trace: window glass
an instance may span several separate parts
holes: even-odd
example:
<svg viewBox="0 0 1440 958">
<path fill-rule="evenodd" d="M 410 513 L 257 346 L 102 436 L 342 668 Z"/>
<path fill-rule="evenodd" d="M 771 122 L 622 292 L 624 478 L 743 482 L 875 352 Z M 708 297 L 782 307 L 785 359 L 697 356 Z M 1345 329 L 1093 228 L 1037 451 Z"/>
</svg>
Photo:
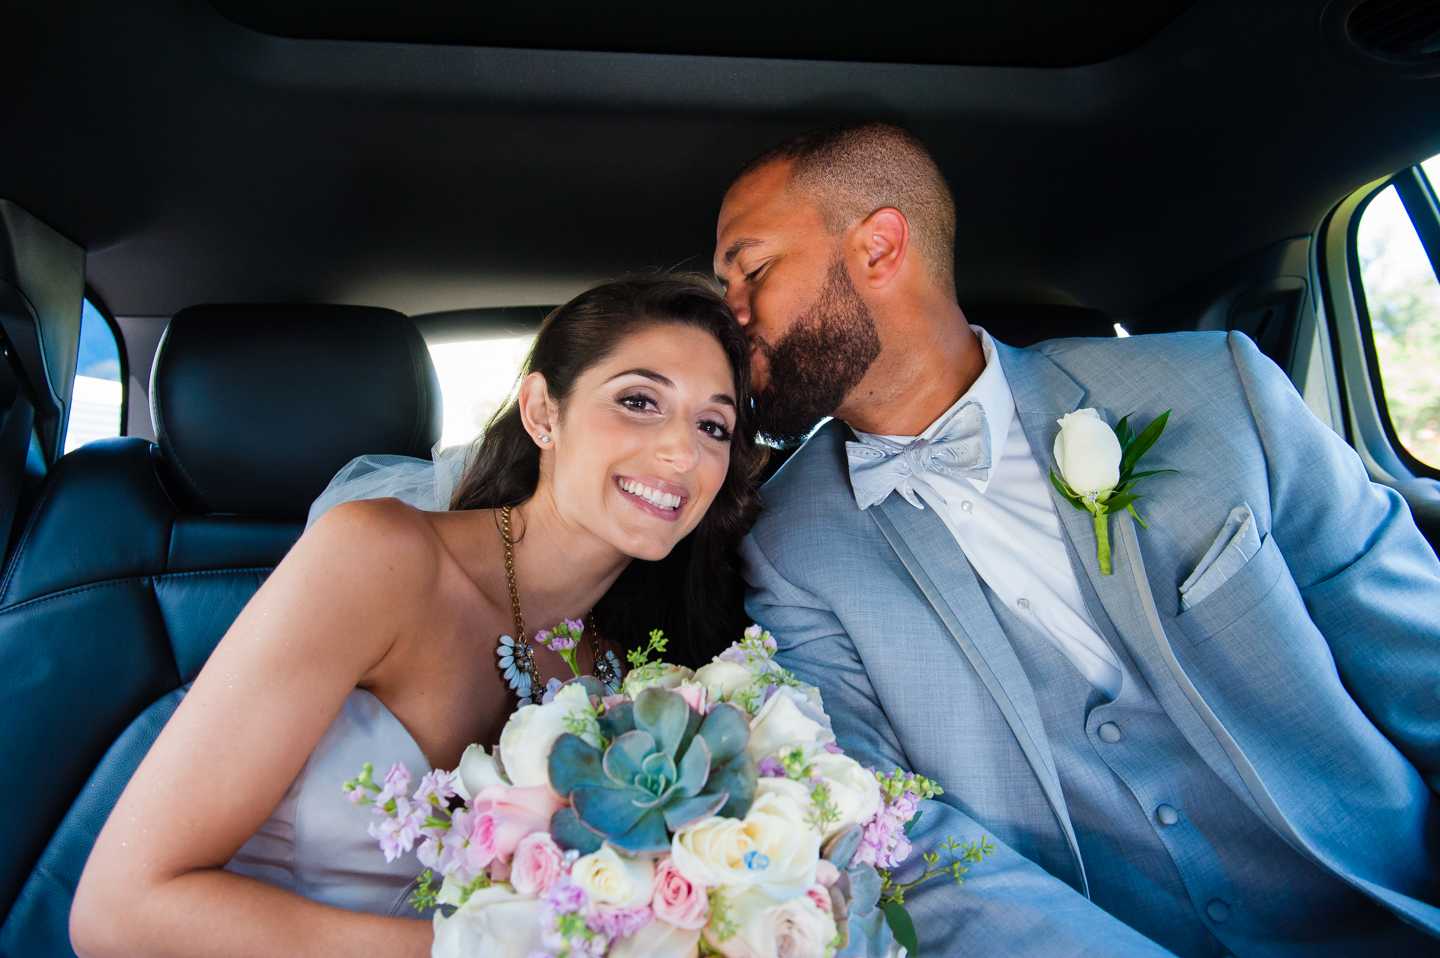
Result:
<svg viewBox="0 0 1440 958">
<path fill-rule="evenodd" d="M 1397 191 L 1392 185 L 1375 197 L 1363 213 L 1357 237 L 1363 287 L 1371 322 L 1381 381 L 1392 424 L 1402 445 L 1417 460 L 1440 469 L 1440 376 L 1435 375 L 1440 358 L 1440 283 Z M 1440 179 L 1440 156 L 1423 164 L 1434 182 Z"/>
<path fill-rule="evenodd" d="M 441 388 L 444 411 L 441 445 L 447 447 L 472 441 L 480 435 L 484 425 L 511 395 L 523 363 L 534 339 L 532 335 L 429 345 L 429 349 Z"/>
<path fill-rule="evenodd" d="M 83 301 L 81 333 L 71 406 L 64 447 L 66 453 L 92 440 L 120 435 L 120 420 L 123 401 L 119 347 L 111 327 L 88 300 Z"/>
</svg>

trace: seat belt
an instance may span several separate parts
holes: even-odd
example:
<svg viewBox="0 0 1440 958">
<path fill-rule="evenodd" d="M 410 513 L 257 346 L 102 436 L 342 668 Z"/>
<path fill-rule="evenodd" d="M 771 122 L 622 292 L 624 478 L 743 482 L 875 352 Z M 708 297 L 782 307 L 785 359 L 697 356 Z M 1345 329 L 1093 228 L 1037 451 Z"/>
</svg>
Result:
<svg viewBox="0 0 1440 958">
<path fill-rule="evenodd" d="M 33 432 L 34 410 L 23 390 L 17 390 L 16 398 L 0 429 L 0 536 L 0 551 L 7 545 L 22 489 L 26 461 Z"/>
</svg>

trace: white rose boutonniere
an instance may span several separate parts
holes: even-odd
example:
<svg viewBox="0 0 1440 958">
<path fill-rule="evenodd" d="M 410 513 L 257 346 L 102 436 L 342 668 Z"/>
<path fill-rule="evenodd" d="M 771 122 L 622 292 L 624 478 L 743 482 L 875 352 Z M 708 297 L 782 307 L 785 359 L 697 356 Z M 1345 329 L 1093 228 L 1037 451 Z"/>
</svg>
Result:
<svg viewBox="0 0 1440 958">
<path fill-rule="evenodd" d="M 1145 527 L 1133 504 L 1143 496 L 1132 491 L 1140 479 L 1165 472 L 1176 472 L 1173 468 L 1134 473 L 1138 461 L 1158 440 L 1166 425 L 1170 410 L 1157 417 L 1137 437 L 1129 425 L 1129 415 L 1121 419 L 1112 430 L 1092 407 L 1066 414 L 1059 422 L 1060 428 L 1052 450 L 1061 475 L 1050 472 L 1051 481 L 1062 496 L 1074 506 L 1092 514 L 1097 536 L 1097 557 L 1102 574 L 1111 575 L 1111 553 L 1108 534 L 1108 514 L 1123 510 L 1128 511 Z"/>
</svg>

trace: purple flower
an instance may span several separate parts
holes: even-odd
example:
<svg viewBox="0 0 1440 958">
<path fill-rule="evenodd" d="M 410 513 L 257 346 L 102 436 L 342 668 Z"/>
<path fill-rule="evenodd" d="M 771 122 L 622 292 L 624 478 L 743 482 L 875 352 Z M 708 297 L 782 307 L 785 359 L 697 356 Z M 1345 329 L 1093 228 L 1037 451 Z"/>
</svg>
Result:
<svg viewBox="0 0 1440 958">
<path fill-rule="evenodd" d="M 824 743 L 822 746 L 824 750 L 831 754 L 844 755 L 844 750 L 834 743 Z"/>
<path fill-rule="evenodd" d="M 408 801 L 402 798 L 397 800 L 397 804 L 404 803 L 406 807 L 398 810 L 397 817 L 386 817 L 383 821 L 370 823 L 368 834 L 378 842 L 387 862 L 391 862 L 400 857 L 403 853 L 411 851 L 415 842 L 420 836 L 420 826 L 423 821 L 423 817 L 413 814 L 408 806 Z"/>
<path fill-rule="evenodd" d="M 455 785 L 457 777 L 455 773 L 443 770 L 433 770 L 422 777 L 416 789 L 413 799 L 417 804 L 425 805 L 433 795 L 435 800 L 434 804 L 444 806 L 448 799 L 456 795 Z"/>
<path fill-rule="evenodd" d="M 527 956 L 527 958 L 555 958 L 555 956 L 548 952 L 538 951 L 532 951 Z"/>
<path fill-rule="evenodd" d="M 583 936 L 576 936 L 569 939 L 570 955 L 574 958 L 602 958 L 608 949 L 609 943 L 604 937 L 587 938 Z"/>
<path fill-rule="evenodd" d="M 748 654 L 741 648 L 739 643 L 732 643 L 731 646 L 717 656 L 718 660 L 732 662 L 744 665 L 748 665 Z"/>
<path fill-rule="evenodd" d="M 588 905 L 588 897 L 584 891 L 571 883 L 568 876 L 561 876 L 553 884 L 545 896 L 540 899 L 537 910 L 543 926 L 554 928 L 558 916 L 584 911 Z"/>
<path fill-rule="evenodd" d="M 360 805 L 367 799 L 368 795 L 367 790 L 362 786 L 357 786 L 356 788 L 349 790 L 345 793 L 347 798 L 354 804 Z"/>
<path fill-rule="evenodd" d="M 773 756 L 768 756 L 758 763 L 757 768 L 760 777 L 771 777 L 784 778 L 787 774 L 783 765 Z"/>
<path fill-rule="evenodd" d="M 542 697 L 541 704 L 549 704 L 564 685 L 558 678 L 553 677 L 548 680 Z"/>
<path fill-rule="evenodd" d="M 625 908 L 600 908 L 587 920 L 587 927 L 611 940 L 628 937 L 647 927 L 654 919 L 654 914 L 651 908 L 647 906 Z"/>
<path fill-rule="evenodd" d="M 417 859 L 426 867 L 438 871 L 442 849 L 441 842 L 434 838 L 426 838 L 416 851 Z"/>
<path fill-rule="evenodd" d="M 581 620 L 563 620 L 565 625 L 568 627 L 571 632 L 577 636 L 583 632 L 584 626 Z"/>
<path fill-rule="evenodd" d="M 403 763 L 395 763 L 384 779 L 384 789 L 376 796 L 376 804 L 382 806 L 392 799 L 406 794 L 411 778 L 410 772 Z"/>
</svg>

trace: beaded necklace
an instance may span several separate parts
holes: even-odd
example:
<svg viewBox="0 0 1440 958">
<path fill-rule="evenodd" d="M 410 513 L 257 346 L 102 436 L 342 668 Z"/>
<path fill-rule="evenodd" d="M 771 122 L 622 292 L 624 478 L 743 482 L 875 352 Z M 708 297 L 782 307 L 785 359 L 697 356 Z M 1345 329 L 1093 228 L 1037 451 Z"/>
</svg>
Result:
<svg viewBox="0 0 1440 958">
<path fill-rule="evenodd" d="M 497 651 L 500 669 L 510 688 L 516 692 L 522 706 L 532 704 L 541 696 L 543 688 L 534 656 L 534 649 L 527 640 L 520 603 L 514 557 L 514 543 L 511 527 L 511 506 L 501 508 L 501 526 L 506 572 L 515 626 L 515 636 L 500 635 Z M 617 692 L 621 682 L 619 665 L 612 651 L 603 651 L 595 624 L 592 611 L 586 614 L 585 621 L 590 633 L 595 669 L 595 677 L 608 691 Z"/>
</svg>

